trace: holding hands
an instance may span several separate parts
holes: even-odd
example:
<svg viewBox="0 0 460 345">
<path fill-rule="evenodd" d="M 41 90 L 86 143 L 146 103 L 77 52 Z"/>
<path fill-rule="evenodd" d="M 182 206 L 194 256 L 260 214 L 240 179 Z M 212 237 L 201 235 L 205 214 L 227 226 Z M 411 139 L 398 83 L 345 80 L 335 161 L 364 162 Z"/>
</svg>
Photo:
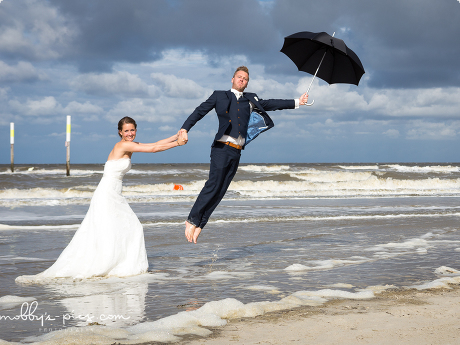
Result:
<svg viewBox="0 0 460 345">
<path fill-rule="evenodd" d="M 186 130 L 184 129 L 182 129 L 178 131 L 177 136 L 177 142 L 178 146 L 182 146 L 186 144 L 188 141 L 188 135 Z"/>
</svg>

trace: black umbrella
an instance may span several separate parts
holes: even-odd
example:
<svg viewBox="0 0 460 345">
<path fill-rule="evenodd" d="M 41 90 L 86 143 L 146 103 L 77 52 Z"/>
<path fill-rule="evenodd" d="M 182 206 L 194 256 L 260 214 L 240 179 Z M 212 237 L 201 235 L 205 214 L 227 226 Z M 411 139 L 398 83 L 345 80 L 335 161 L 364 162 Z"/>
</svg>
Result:
<svg viewBox="0 0 460 345">
<path fill-rule="evenodd" d="M 343 40 L 334 37 L 324 32 L 316 33 L 304 31 L 296 33 L 286 37 L 281 51 L 289 57 L 296 65 L 299 71 L 303 71 L 314 75 L 307 92 L 308 93 L 316 76 L 330 84 L 339 83 L 345 83 L 357 85 L 365 72 L 360 60 L 356 54 L 350 49 L 346 45 Z M 312 103 L 307 105 L 312 105 L 314 101 Z"/>
</svg>

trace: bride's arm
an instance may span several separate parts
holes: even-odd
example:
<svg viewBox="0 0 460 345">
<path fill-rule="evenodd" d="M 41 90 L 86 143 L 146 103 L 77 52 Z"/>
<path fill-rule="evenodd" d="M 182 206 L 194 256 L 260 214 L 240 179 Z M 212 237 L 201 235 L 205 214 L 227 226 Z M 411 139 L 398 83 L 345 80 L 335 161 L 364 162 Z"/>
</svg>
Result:
<svg viewBox="0 0 460 345">
<path fill-rule="evenodd" d="M 147 143 L 127 142 L 123 142 L 123 149 L 129 152 L 159 152 L 164 151 L 177 146 L 183 146 L 186 142 L 184 138 L 178 133 L 168 138 L 158 141 L 154 143 Z"/>
</svg>

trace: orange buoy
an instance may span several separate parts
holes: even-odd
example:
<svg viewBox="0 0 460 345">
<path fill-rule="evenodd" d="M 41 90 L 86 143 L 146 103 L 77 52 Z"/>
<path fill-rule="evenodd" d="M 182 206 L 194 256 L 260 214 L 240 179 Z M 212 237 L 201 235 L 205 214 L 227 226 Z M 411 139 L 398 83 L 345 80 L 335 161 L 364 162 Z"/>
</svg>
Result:
<svg viewBox="0 0 460 345">
<path fill-rule="evenodd" d="M 176 185 L 178 184 L 174 185 L 173 189 L 176 190 L 183 190 L 184 189 L 182 185 Z"/>
</svg>

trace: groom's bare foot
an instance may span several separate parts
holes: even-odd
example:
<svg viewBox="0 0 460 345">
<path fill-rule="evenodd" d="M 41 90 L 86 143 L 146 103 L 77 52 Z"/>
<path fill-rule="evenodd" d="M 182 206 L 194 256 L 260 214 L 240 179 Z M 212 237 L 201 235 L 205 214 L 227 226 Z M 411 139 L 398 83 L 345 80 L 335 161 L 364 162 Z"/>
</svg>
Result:
<svg viewBox="0 0 460 345">
<path fill-rule="evenodd" d="M 193 235 L 193 241 L 196 245 L 197 242 L 197 239 L 200 234 L 202 230 L 201 228 L 196 228 Z"/>
<path fill-rule="evenodd" d="M 197 227 L 191 224 L 187 221 L 185 223 L 185 236 L 189 242 L 192 242 L 194 239 L 194 235 L 196 228 Z M 195 242 L 196 244 L 196 240 L 195 238 Z M 201 229 L 200 230 L 201 232 Z"/>
</svg>

